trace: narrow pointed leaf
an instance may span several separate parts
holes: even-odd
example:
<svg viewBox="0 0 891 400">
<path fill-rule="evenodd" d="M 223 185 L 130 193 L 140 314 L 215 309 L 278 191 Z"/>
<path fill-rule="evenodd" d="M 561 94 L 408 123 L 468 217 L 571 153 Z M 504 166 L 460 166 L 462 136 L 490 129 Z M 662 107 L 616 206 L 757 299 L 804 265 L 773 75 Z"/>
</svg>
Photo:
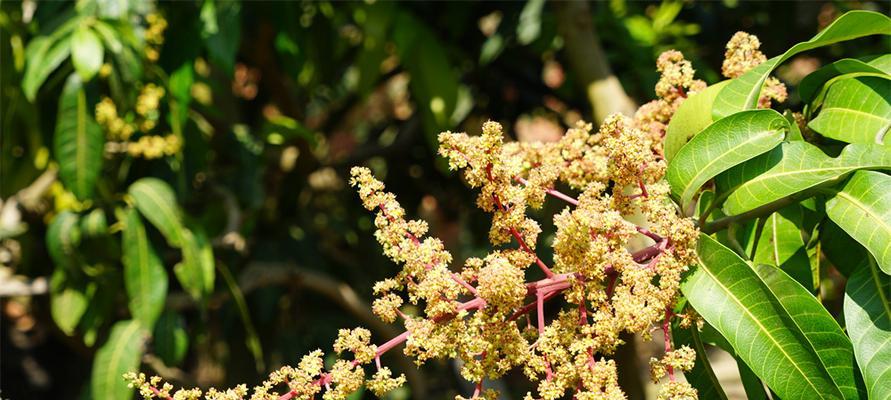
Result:
<svg viewBox="0 0 891 400">
<path fill-rule="evenodd" d="M 131 185 L 128 192 L 133 199 L 135 205 L 142 215 L 154 225 L 165 237 L 170 245 L 174 247 L 180 247 L 183 242 L 183 235 L 182 216 L 173 191 L 168 184 L 158 178 L 142 178 Z"/>
<path fill-rule="evenodd" d="M 128 372 L 136 372 L 139 368 L 140 362 L 144 349 L 144 344 L 148 333 L 137 320 L 127 320 L 116 323 L 112 328 L 108 341 L 98 350 L 94 359 L 91 382 L 92 397 L 96 399 L 132 399 L 134 389 L 128 387 L 128 382 L 121 377 Z"/>
<path fill-rule="evenodd" d="M 666 160 L 670 162 L 679 150 L 694 136 L 710 125 L 713 121 L 710 111 L 717 95 L 720 91 L 729 81 L 722 81 L 708 87 L 702 91 L 692 95 L 684 101 L 673 115 L 667 128 L 663 146 L 663 152 Z"/>
<path fill-rule="evenodd" d="M 789 49 L 783 54 L 770 59 L 743 75 L 731 81 L 719 94 L 715 101 L 712 113 L 715 119 L 721 118 L 743 110 L 756 108 L 761 89 L 770 73 L 779 65 L 793 56 L 801 52 L 836 43 L 876 34 L 891 35 L 891 18 L 876 12 L 856 10 L 846 13 L 838 18 L 831 24 L 808 41 L 799 43 Z"/>
<path fill-rule="evenodd" d="M 852 144 L 845 147 L 838 157 L 830 157 L 814 145 L 801 141 L 784 142 L 769 152 L 735 167 L 715 179 L 719 192 L 726 193 L 731 192 L 723 204 L 723 211 L 729 215 L 739 214 L 794 194 L 831 181 L 838 180 L 857 169 L 891 169 L 891 152 L 882 146 L 863 144 Z"/>
<path fill-rule="evenodd" d="M 855 59 L 847 58 L 836 61 L 821 68 L 809 74 L 803 78 L 798 87 L 800 96 L 803 103 L 809 103 L 816 99 L 824 86 L 840 77 L 856 75 L 886 75 L 891 74 L 891 69 L 887 65 L 891 60 L 891 54 L 887 54 L 881 56 L 868 59 Z"/>
<path fill-rule="evenodd" d="M 59 177 L 66 187 L 81 200 L 91 198 L 103 164 L 103 150 L 105 138 L 101 128 L 93 119 L 93 111 L 88 103 L 86 93 L 81 80 L 77 74 L 72 74 L 68 79 L 60 97 L 58 115 L 54 138 L 54 152 L 59 164 Z"/>
<path fill-rule="evenodd" d="M 826 137 L 850 143 L 873 143 L 891 145 L 891 90 L 891 80 L 881 77 L 864 76 L 855 78 L 840 80 L 829 87 L 817 117 L 810 121 L 808 126 L 815 131 Z"/>
<path fill-rule="evenodd" d="M 881 269 L 887 274 L 891 274 L 891 215 L 891 176 L 872 171 L 857 171 L 851 177 L 826 204 L 826 212 L 830 219 L 866 248 L 876 259 Z"/>
<path fill-rule="evenodd" d="M 168 287 L 168 277 L 161 260 L 158 256 L 148 237 L 144 226 L 138 213 L 134 208 L 127 211 L 126 224 L 124 228 L 122 245 L 123 249 L 124 281 L 129 300 L 129 308 L 134 319 L 139 321 L 148 329 L 152 328 L 163 310 Z"/>
<path fill-rule="evenodd" d="M 846 284 L 844 306 L 845 323 L 852 342 L 855 356 L 864 380 L 869 399 L 891 399 L 891 277 L 883 274 L 879 271 L 874 261 L 870 257 L 850 278 Z"/>
<path fill-rule="evenodd" d="M 678 152 L 676 156 L 669 164 L 666 176 L 674 196 L 678 198 L 685 210 L 701 186 L 720 173 L 770 150 L 781 143 L 789 122 L 774 110 L 753 110 L 739 113 L 717 121 L 698 134 Z"/>
<path fill-rule="evenodd" d="M 851 342 L 833 317 L 820 302 L 803 286 L 781 270 L 769 265 L 755 265 L 754 270 L 779 301 L 782 306 L 804 335 L 839 389 L 846 399 L 857 399 L 866 397 L 862 387 L 858 387 L 855 371 L 854 354 Z"/>
<path fill-rule="evenodd" d="M 842 394 L 803 333 L 781 303 L 748 264 L 732 251 L 706 235 L 700 235 L 698 251 L 701 262 L 680 286 L 691 305 L 726 338 L 740 358 L 773 390 L 783 399 L 802 399 L 841 398 Z"/>
</svg>

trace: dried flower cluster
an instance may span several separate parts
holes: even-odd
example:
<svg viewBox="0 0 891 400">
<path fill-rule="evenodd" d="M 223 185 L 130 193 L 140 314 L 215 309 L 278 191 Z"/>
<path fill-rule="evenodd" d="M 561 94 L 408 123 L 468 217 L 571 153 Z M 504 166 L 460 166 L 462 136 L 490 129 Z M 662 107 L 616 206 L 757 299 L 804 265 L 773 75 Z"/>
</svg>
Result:
<svg viewBox="0 0 891 400">
<path fill-rule="evenodd" d="M 370 344 L 371 334 L 366 329 L 341 330 L 333 347 L 337 354 L 349 353 L 324 370 L 320 349 L 305 356 L 296 368 L 287 366 L 271 374 L 268 380 L 255 389 L 251 399 L 310 399 L 321 393 L 325 400 L 342 399 L 364 385 L 380 396 L 406 382 L 380 363 L 380 355 L 398 346 L 419 365 L 431 359 L 460 358 L 462 377 L 477 384 L 471 398 L 497 399 L 498 392 L 483 386 L 484 379 L 497 379 L 513 369 L 520 369 L 537 387 L 526 399 L 624 399 L 612 354 L 621 343 L 620 334 L 630 331 L 650 340 L 653 329 L 662 329 L 664 356 L 650 360 L 653 381 L 668 377 L 660 392 L 659 399 L 696 399 L 697 391 L 674 374 L 692 369 L 696 353 L 688 347 L 672 348 L 670 324 L 675 319 L 685 328 L 698 323 L 695 313 L 674 314 L 682 274 L 694 262 L 697 231 L 691 219 L 681 218 L 664 179 L 666 165 L 661 154 L 661 136 L 678 105 L 690 94 L 706 87 L 693 77 L 694 70 L 678 51 L 670 51 L 659 57 L 658 68 L 662 75 L 656 89 L 659 99 L 642 107 L 634 118 L 611 115 L 596 132 L 590 124 L 579 123 L 555 143 L 507 142 L 500 124 L 486 121 L 480 136 L 446 132 L 439 135 L 440 153 L 454 170 L 461 170 L 468 185 L 478 190 L 477 206 L 493 215 L 489 237 L 494 249 L 484 257 L 466 259 L 460 268 L 450 268 L 453 259 L 440 240 L 426 235 L 429 228 L 424 221 L 407 219 L 405 210 L 366 167 L 353 168 L 351 181 L 366 208 L 375 211 L 376 237 L 387 256 L 402 267 L 396 275 L 375 284 L 373 312 L 386 322 L 401 321 L 407 331 L 378 346 Z M 551 266 L 536 255 L 541 227 L 526 211 L 541 208 L 549 195 L 567 206 L 553 217 L 556 228 Z M 170 386 L 132 373 L 127 377 L 146 398 L 198 399 L 201 392 L 185 391 L 170 395 Z M 735 36 L 734 49 L 755 48 L 729 52 L 731 72 L 758 64 L 757 41 Z M 240 399 L 247 396 L 242 386 L 231 391 L 206 393 L 208 399 Z M 576 198 L 556 190 L 562 185 L 578 193 Z M 402 307 L 406 302 L 423 311 L 415 315 Z"/>
</svg>

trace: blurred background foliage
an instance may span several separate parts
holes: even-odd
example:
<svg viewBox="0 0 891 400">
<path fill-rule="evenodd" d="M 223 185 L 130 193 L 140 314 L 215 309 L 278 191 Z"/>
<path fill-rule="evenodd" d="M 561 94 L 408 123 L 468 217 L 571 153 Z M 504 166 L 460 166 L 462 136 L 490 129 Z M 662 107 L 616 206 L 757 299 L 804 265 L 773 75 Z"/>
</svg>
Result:
<svg viewBox="0 0 891 400">
<path fill-rule="evenodd" d="M 555 140 L 578 119 L 596 120 L 608 111 L 629 111 L 653 97 L 656 57 L 666 49 L 681 49 L 707 83 L 716 83 L 726 41 L 738 29 L 759 35 L 768 57 L 810 37 L 846 10 L 864 8 L 888 12 L 887 2 L 772 2 L 608 1 L 589 3 L 501 2 L 497 3 L 293 2 L 244 2 L 230 1 L 158 2 L 100 0 L 71 2 L 3 1 L 0 5 L 2 104 L 0 171 L 0 294 L 2 298 L 2 394 L 4 398 L 99 398 L 115 391 L 98 382 L 97 374 L 120 375 L 99 363 L 119 321 L 140 320 L 145 346 L 126 344 L 134 366 L 184 385 L 217 386 L 259 382 L 266 372 L 319 347 L 328 351 L 338 328 L 367 325 L 381 341 L 400 329 L 375 321 L 368 310 L 372 283 L 395 272 L 373 239 L 373 221 L 345 180 L 351 165 L 367 165 L 395 192 L 410 214 L 426 219 L 458 261 L 486 253 L 488 218 L 474 207 L 474 196 L 436 155 L 436 135 L 443 130 L 477 132 L 485 119 L 499 120 L 516 140 Z M 391 394 L 392 398 L 444 398 L 468 391 L 450 363 L 430 364 L 419 371 L 399 356 L 388 355 L 395 368 L 408 373 L 410 387 Z M 876 53 L 887 43 L 859 41 L 798 56 L 778 71 L 779 78 L 793 84 L 835 55 L 859 56 Z M 125 268 L 132 239 L 153 249 L 160 267 L 143 292 L 135 289 Z M 146 206 L 135 182 L 170 198 L 159 209 Z M 509 375 L 503 382 L 510 398 L 520 398 L 527 389 L 521 376 Z M 643 397 L 639 376 L 622 377 L 630 397 Z M 555 206 L 536 215 L 547 233 Z M 620 84 L 598 92 L 596 83 L 617 79 Z M 143 221 L 143 239 L 125 236 Z M 161 221 L 165 206 L 173 212 L 175 223 Z M 170 236 L 187 235 L 180 244 Z"/>
</svg>

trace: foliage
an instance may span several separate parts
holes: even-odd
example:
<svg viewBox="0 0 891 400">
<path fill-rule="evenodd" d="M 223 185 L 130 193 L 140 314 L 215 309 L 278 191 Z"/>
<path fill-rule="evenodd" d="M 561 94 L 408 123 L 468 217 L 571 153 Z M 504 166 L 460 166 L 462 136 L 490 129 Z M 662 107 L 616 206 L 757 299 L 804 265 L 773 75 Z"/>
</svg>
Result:
<svg viewBox="0 0 891 400">
<path fill-rule="evenodd" d="M 13 38 L 5 45 L 4 86 L 4 132 L 14 127 L 23 134 L 4 136 L 0 247 L 26 246 L 20 274 L 48 277 L 46 314 L 62 339 L 94 357 L 82 398 L 158 397 L 174 398 L 174 386 L 139 372 L 150 370 L 187 387 L 247 381 L 278 367 L 259 387 L 178 391 L 175 398 L 313 398 L 357 398 L 367 391 L 389 398 L 425 393 L 414 368 L 384 354 L 398 348 L 419 365 L 434 359 L 458 360 L 473 397 L 497 398 L 496 382 L 521 369 L 529 382 L 517 390 L 535 398 L 625 398 L 619 350 L 633 333 L 649 340 L 657 329 L 665 352 L 649 362 L 661 398 L 726 398 L 710 366 L 711 349 L 718 347 L 735 356 L 750 398 L 765 397 L 763 385 L 780 398 L 885 398 L 890 396 L 891 180 L 891 54 L 837 59 L 788 86 L 772 75 L 797 54 L 874 35 L 891 36 L 891 19 L 877 12 L 851 11 L 812 37 L 767 60 L 756 37 L 739 32 L 727 43 L 721 83 L 706 65 L 697 73 L 678 48 L 701 61 L 690 39 L 701 27 L 678 19 L 687 5 L 669 0 L 647 8 L 618 1 L 594 5 L 604 39 L 635 43 L 615 52 L 634 62 L 621 77 L 631 93 L 657 93 L 632 116 L 610 116 L 598 129 L 579 121 L 578 94 L 557 63 L 566 21 L 555 21 L 542 0 L 483 11 L 480 48 L 467 49 L 464 32 L 477 30 L 457 7 L 449 7 L 448 30 L 423 19 L 427 6 L 382 2 L 366 4 L 290 3 L 255 5 L 207 0 L 196 4 L 105 2 L 3 4 L 2 27 Z M 502 80 L 468 73 L 470 64 L 513 72 L 529 53 L 543 68 L 543 85 L 504 89 L 505 97 L 547 104 L 544 113 L 571 127 L 563 136 L 513 139 L 497 120 L 509 108 L 478 93 Z M 295 298 L 316 304 L 322 296 L 353 314 L 332 313 L 330 304 L 308 307 L 283 300 L 280 286 L 300 289 Z M 371 250 L 373 236 L 400 270 L 362 269 L 382 259 Z M 474 229 L 440 239 L 426 234 L 446 232 L 456 215 Z M 333 329 L 356 322 L 371 328 L 340 329 L 331 354 L 320 351 Z M 219 378 L 219 366 L 243 361 L 249 371 Z M 345 192 L 349 174 L 370 219 Z M 475 203 L 465 184 L 478 191 L 475 212 L 453 205 Z M 352 284 L 354 289 L 313 272 L 320 271 Z M 179 368 L 198 370 L 196 382 Z M 274 260 L 289 260 L 285 267 L 268 267 Z M 481 134 L 451 133 L 458 126 Z M 368 307 L 357 294 L 377 298 Z M 255 18 L 273 23 L 251 27 Z M 449 171 L 463 170 L 463 182 Z"/>
</svg>

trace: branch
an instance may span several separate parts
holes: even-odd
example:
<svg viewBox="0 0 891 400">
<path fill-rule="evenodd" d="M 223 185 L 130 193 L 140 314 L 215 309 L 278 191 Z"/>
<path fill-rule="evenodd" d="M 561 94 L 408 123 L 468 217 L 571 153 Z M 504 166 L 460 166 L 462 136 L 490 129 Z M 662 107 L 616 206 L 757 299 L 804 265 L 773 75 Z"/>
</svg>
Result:
<svg viewBox="0 0 891 400">
<path fill-rule="evenodd" d="M 700 230 L 702 233 L 709 234 L 725 229 L 730 225 L 734 223 L 741 222 L 769 215 L 789 205 L 794 204 L 806 198 L 810 197 L 814 194 L 814 190 L 809 190 L 790 195 L 770 203 L 761 206 L 752 210 L 739 214 L 718 219 L 709 223 L 704 224 Z"/>
<path fill-rule="evenodd" d="M 584 88 L 592 108 L 592 112 L 596 122 L 600 124 L 609 114 L 620 113 L 630 116 L 634 113 L 637 107 L 635 103 L 625 92 L 616 76 L 612 73 L 594 27 L 591 11 L 587 1 L 567 1 L 554 3 L 560 32 L 564 39 L 566 54 L 572 71 Z"/>
</svg>

